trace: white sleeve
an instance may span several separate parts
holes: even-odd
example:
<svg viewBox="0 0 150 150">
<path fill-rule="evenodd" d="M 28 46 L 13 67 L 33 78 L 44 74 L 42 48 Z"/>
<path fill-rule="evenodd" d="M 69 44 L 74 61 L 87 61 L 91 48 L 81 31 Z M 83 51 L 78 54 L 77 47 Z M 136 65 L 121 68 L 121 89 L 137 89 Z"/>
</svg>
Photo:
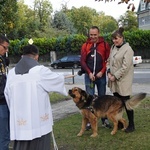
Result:
<svg viewBox="0 0 150 150">
<path fill-rule="evenodd" d="M 60 93 L 64 95 L 68 95 L 65 87 L 65 81 L 64 74 L 57 73 L 53 72 L 48 68 L 46 67 L 42 67 L 41 71 L 40 69 L 40 73 L 41 79 L 40 84 L 46 91 L 51 92 L 56 92 Z"/>
</svg>

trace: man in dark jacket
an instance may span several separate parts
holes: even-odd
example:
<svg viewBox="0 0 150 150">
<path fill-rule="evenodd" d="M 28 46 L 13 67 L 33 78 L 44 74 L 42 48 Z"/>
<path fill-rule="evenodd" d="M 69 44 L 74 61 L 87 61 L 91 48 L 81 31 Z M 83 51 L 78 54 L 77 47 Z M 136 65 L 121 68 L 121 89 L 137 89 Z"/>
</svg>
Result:
<svg viewBox="0 0 150 150">
<path fill-rule="evenodd" d="M 104 38 L 99 36 L 100 32 L 98 27 L 96 26 L 92 26 L 89 31 L 89 37 L 86 42 L 86 43 L 83 44 L 81 50 L 81 66 L 82 68 L 85 72 L 85 87 L 88 94 L 93 95 L 95 94 L 95 85 L 97 86 L 98 96 L 102 96 L 105 95 L 106 91 L 106 66 L 107 60 L 109 56 L 110 52 L 110 48 L 109 44 L 104 41 Z M 102 118 L 102 124 L 107 127 L 110 127 L 108 120 L 106 118 Z M 90 128 L 88 124 L 86 129 Z"/>
<path fill-rule="evenodd" d="M 9 111 L 7 106 L 6 101 L 4 94 L 4 90 L 6 82 L 6 65 L 5 60 L 3 56 L 8 52 L 9 40 L 5 37 L 6 36 L 0 35 L 0 150 L 8 150 L 9 148 L 10 137 L 9 128 Z"/>
</svg>

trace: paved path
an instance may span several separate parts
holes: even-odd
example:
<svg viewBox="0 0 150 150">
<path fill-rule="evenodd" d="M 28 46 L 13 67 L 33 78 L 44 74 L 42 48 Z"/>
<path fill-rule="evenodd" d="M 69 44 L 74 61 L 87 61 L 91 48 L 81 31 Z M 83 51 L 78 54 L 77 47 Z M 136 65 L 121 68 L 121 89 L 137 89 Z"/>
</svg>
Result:
<svg viewBox="0 0 150 150">
<path fill-rule="evenodd" d="M 52 105 L 52 109 L 53 113 L 54 121 L 59 120 L 72 114 L 79 112 L 78 108 L 76 107 L 74 102 L 72 100 L 69 100 L 65 101 L 55 104 Z M 141 92 L 145 92 L 149 95 L 147 96 L 150 96 L 150 83 L 148 84 L 135 84 L 137 83 L 133 84 L 133 94 L 136 94 Z M 82 84 L 66 84 L 66 87 L 67 91 L 72 88 L 75 87 L 79 87 L 83 89 L 84 89 L 84 85 Z M 107 94 L 111 94 L 110 90 L 107 88 L 106 92 Z"/>
</svg>

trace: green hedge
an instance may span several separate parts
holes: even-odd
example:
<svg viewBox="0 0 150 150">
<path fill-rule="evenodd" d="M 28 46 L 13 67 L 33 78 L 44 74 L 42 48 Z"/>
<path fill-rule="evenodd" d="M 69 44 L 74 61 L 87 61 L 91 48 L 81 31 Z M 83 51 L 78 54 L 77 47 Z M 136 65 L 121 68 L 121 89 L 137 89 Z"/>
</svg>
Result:
<svg viewBox="0 0 150 150">
<path fill-rule="evenodd" d="M 136 30 L 138 31 L 130 32 L 126 32 L 125 35 L 127 41 L 129 42 L 135 53 L 135 55 L 141 55 L 142 57 L 142 58 L 146 59 L 150 58 L 150 30 Z"/>
<path fill-rule="evenodd" d="M 47 55 L 49 55 L 50 51 L 56 51 L 56 53 L 58 57 L 62 57 L 63 55 L 76 54 L 80 54 L 80 50 L 83 43 L 86 41 L 87 37 L 83 35 L 75 34 L 73 35 L 66 36 L 55 38 L 49 38 L 51 39 L 43 38 L 39 38 L 33 39 L 34 43 L 34 44 L 38 46 L 40 52 L 40 56 Z M 127 30 L 124 34 L 126 41 L 129 42 L 135 53 L 135 55 L 141 55 L 143 59 L 147 59 L 150 58 L 150 30 L 135 30 L 137 31 L 127 32 Z M 17 40 L 10 41 L 9 56 L 13 56 L 11 57 L 17 56 L 21 56 L 22 54 L 22 48 L 23 46 L 28 44 L 28 40 L 30 39 L 24 39 L 20 40 L 16 39 Z M 112 45 L 111 37 L 111 33 L 103 35 L 102 35 L 109 44 Z"/>
</svg>

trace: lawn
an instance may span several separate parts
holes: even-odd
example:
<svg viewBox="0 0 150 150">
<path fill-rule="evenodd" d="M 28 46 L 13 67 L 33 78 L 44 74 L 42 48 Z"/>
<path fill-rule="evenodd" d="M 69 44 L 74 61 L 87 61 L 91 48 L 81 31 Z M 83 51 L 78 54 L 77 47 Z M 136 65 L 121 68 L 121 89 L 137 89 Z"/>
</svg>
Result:
<svg viewBox="0 0 150 150">
<path fill-rule="evenodd" d="M 72 98 L 69 96 L 65 96 L 61 94 L 54 92 L 53 92 L 49 94 L 50 96 L 50 100 L 52 105 L 53 104 L 66 100 L 70 100 Z"/>
<path fill-rule="evenodd" d="M 134 113 L 135 127 L 136 128 L 135 132 L 130 133 L 126 133 L 120 130 L 118 131 L 116 135 L 112 136 L 110 133 L 112 129 L 108 129 L 101 126 L 101 120 L 99 120 L 98 134 L 100 134 L 95 138 L 91 138 L 90 136 L 92 133 L 92 131 L 85 131 L 84 135 L 82 137 L 78 137 L 76 136 L 79 131 L 80 131 L 81 123 L 82 116 L 78 113 L 70 116 L 64 119 L 55 122 L 54 127 L 54 133 L 56 142 L 58 146 L 59 150 L 150 150 L 150 97 L 147 97 L 141 104 L 138 108 L 136 108 Z M 124 118 L 128 119 L 127 118 L 126 113 L 124 113 Z"/>
</svg>

